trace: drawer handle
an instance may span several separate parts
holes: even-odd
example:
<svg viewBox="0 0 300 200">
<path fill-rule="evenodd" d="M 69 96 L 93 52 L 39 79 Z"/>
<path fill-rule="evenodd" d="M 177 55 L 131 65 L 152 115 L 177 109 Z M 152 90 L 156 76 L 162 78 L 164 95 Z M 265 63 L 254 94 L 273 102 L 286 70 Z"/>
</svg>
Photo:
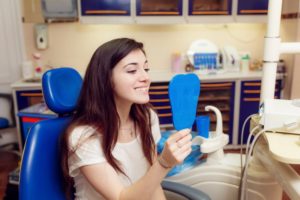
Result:
<svg viewBox="0 0 300 200">
<path fill-rule="evenodd" d="M 154 106 L 154 107 L 156 110 L 169 109 L 172 107 L 170 106 Z"/>
<path fill-rule="evenodd" d="M 169 11 L 170 12 L 164 11 L 165 12 L 157 11 L 143 11 L 139 13 L 142 15 L 179 15 L 179 12 Z"/>
<path fill-rule="evenodd" d="M 207 15 L 211 14 L 216 15 L 226 15 L 230 13 L 227 11 L 192 11 L 192 14 L 195 15 Z"/>
<path fill-rule="evenodd" d="M 260 90 L 244 90 L 244 93 L 247 94 L 260 94 Z"/>
<path fill-rule="evenodd" d="M 261 83 L 244 83 L 244 86 L 261 86 Z"/>
<path fill-rule="evenodd" d="M 164 89 L 168 89 L 168 88 L 167 84 L 166 86 L 150 86 L 150 90 L 155 90 Z"/>
<path fill-rule="evenodd" d="M 228 87 L 232 86 L 232 83 L 221 83 L 219 84 L 203 84 L 200 86 L 204 88 L 208 88 L 223 87 Z"/>
<path fill-rule="evenodd" d="M 201 101 L 213 101 L 226 100 L 230 100 L 230 97 L 225 96 L 223 97 L 199 97 L 198 100 Z"/>
<path fill-rule="evenodd" d="M 259 102 L 260 100 L 260 98 L 243 98 L 243 101 L 248 102 Z"/>
<path fill-rule="evenodd" d="M 85 11 L 85 14 L 125 14 L 129 13 L 125 10 L 89 10 Z"/>
<path fill-rule="evenodd" d="M 173 115 L 170 113 L 165 113 L 163 114 L 158 114 L 159 117 L 169 117 Z"/>
<path fill-rule="evenodd" d="M 169 102 L 169 99 L 150 99 L 150 103 L 153 102 Z"/>
<path fill-rule="evenodd" d="M 240 13 L 245 14 L 267 14 L 268 10 L 240 10 Z"/>
<path fill-rule="evenodd" d="M 42 97 L 43 96 L 42 93 L 20 93 L 20 96 L 29 97 Z"/>
<path fill-rule="evenodd" d="M 152 95 L 159 95 L 168 94 L 168 91 L 154 91 L 156 92 L 150 91 L 149 94 Z"/>
</svg>

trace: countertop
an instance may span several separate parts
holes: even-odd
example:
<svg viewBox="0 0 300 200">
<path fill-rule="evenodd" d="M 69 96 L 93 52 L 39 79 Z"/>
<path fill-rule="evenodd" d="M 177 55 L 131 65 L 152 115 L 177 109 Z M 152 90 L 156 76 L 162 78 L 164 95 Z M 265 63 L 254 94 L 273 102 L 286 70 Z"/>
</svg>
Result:
<svg viewBox="0 0 300 200">
<path fill-rule="evenodd" d="M 262 78 L 262 71 L 237 72 L 229 72 L 214 74 L 201 74 L 196 71 L 192 72 L 196 74 L 199 76 L 199 77 L 201 81 L 208 82 L 217 82 L 228 81 L 247 80 L 258 80 Z M 174 75 L 176 75 L 177 74 L 170 71 L 162 70 L 161 71 L 157 70 L 153 70 L 149 72 L 149 74 L 152 81 L 153 82 L 162 82 L 171 80 Z M 23 88 L 21 89 L 31 88 L 29 89 L 37 88 L 37 89 L 41 88 L 41 82 L 26 82 L 23 80 L 19 80 L 11 85 L 13 89 Z M 284 74 L 280 74 L 276 76 L 278 77 L 276 78 L 282 78 Z"/>
</svg>

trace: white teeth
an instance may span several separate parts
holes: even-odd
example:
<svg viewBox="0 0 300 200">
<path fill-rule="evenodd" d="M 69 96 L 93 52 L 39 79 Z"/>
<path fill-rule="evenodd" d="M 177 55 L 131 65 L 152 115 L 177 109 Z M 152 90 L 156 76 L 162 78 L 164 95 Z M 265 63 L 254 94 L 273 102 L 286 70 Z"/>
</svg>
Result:
<svg viewBox="0 0 300 200">
<path fill-rule="evenodd" d="M 137 91 L 141 91 L 145 92 L 148 91 L 148 88 L 136 88 Z"/>
</svg>

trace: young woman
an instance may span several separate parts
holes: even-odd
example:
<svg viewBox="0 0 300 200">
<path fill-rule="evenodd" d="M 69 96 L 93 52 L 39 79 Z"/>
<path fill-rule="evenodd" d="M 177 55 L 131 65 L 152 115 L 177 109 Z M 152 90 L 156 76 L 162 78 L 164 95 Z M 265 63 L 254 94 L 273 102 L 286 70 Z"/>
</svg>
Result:
<svg viewBox="0 0 300 200">
<path fill-rule="evenodd" d="M 78 107 L 71 124 L 64 135 L 63 142 L 63 154 L 62 158 L 64 174 L 69 188 L 75 187 L 75 199 L 105 199 L 118 200 L 151 199 L 156 200 L 165 199 L 160 183 L 171 168 L 177 164 L 181 163 L 191 151 L 191 137 L 189 129 L 179 131 L 171 136 L 166 143 L 163 152 L 157 157 L 156 152 L 156 144 L 160 138 L 160 134 L 158 117 L 148 104 L 149 100 L 148 92 L 150 84 L 148 62 L 143 48 L 143 44 L 127 38 L 120 38 L 108 42 L 100 46 L 93 55 L 87 68 L 80 96 L 78 102 Z"/>
</svg>

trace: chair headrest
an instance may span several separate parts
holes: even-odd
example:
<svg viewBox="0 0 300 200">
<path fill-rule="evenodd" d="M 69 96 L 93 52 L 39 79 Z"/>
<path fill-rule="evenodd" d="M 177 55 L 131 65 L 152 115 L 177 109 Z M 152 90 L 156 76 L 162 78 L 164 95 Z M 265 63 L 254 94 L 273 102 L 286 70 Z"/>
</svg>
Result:
<svg viewBox="0 0 300 200">
<path fill-rule="evenodd" d="M 63 68 L 52 69 L 44 73 L 42 80 L 42 87 L 45 101 L 50 110 L 56 113 L 61 114 L 65 114 L 73 112 L 76 108 L 78 97 L 79 96 L 82 84 L 82 78 L 78 72 L 72 68 L 67 68 L 65 67 Z"/>
</svg>

